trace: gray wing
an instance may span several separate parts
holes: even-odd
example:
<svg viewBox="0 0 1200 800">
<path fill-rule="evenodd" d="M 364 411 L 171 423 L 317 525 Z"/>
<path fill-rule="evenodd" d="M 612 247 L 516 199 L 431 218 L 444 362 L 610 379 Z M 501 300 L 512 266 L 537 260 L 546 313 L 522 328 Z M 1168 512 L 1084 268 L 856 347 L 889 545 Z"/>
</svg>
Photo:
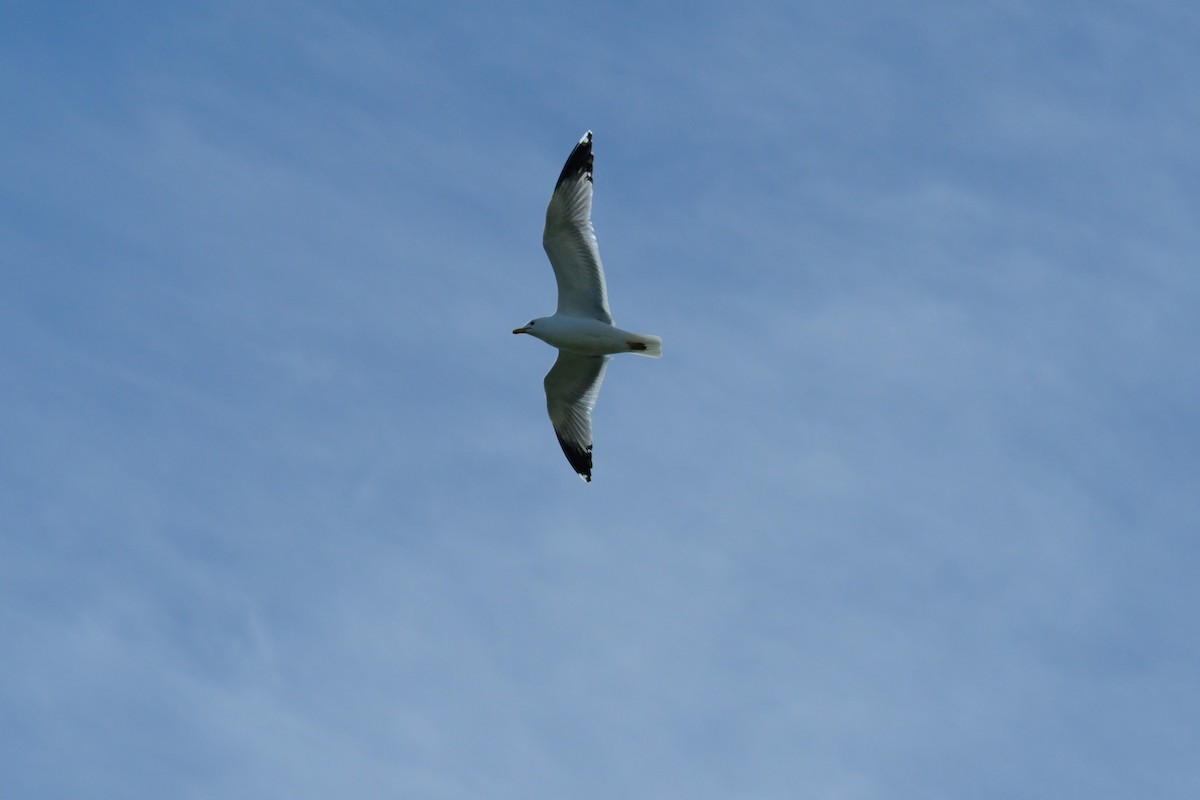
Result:
<svg viewBox="0 0 1200 800">
<path fill-rule="evenodd" d="M 592 356 L 560 351 L 558 358 L 544 380 L 548 412 L 558 440 L 568 460 L 577 473 L 590 482 L 592 469 L 592 446 L 591 413 L 600 389 L 608 358 L 604 356 Z"/>
<path fill-rule="evenodd" d="M 590 217 L 593 189 L 592 132 L 588 131 L 575 147 L 565 163 L 548 206 L 543 236 L 543 244 L 555 273 L 558 290 L 557 313 L 595 319 L 611 324 L 612 319 L 607 300 L 605 281 L 596 238 Z"/>
</svg>

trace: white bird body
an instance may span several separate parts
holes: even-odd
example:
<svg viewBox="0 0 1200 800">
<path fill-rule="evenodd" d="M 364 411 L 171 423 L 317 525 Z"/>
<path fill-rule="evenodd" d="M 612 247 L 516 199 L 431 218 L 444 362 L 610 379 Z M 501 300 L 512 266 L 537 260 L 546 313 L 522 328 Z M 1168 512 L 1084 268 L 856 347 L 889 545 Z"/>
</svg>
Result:
<svg viewBox="0 0 1200 800">
<path fill-rule="evenodd" d="M 627 352 L 658 358 L 661 354 L 661 338 L 615 328 L 608 305 L 606 285 L 591 217 L 593 176 L 592 133 L 588 131 L 574 148 L 562 169 L 547 209 L 543 243 L 555 273 L 558 289 L 558 306 L 555 315 L 535 319 L 513 330 L 513 334 L 527 333 L 559 349 L 559 356 L 544 380 L 548 412 L 557 437 L 567 459 L 580 476 L 590 482 L 592 469 L 591 415 L 610 355 Z"/>
<path fill-rule="evenodd" d="M 529 334 L 559 349 L 584 355 L 606 355 L 629 352 L 655 357 L 661 356 L 661 341 L 656 337 L 624 330 L 599 320 L 562 314 L 556 314 L 552 316 L 535 319 L 518 331 Z"/>
</svg>

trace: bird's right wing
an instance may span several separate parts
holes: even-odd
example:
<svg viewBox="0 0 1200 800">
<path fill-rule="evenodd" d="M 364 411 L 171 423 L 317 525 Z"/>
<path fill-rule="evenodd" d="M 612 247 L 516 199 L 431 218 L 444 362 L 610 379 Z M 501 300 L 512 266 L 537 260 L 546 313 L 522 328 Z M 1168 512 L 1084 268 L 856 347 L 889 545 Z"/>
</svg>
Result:
<svg viewBox="0 0 1200 800">
<path fill-rule="evenodd" d="M 596 238 L 590 217 L 593 189 L 592 132 L 588 131 L 575 147 L 565 163 L 548 206 L 543 236 L 543 244 L 555 273 L 558 290 L 557 313 L 594 319 L 611 324 L 612 318 L 608 305 L 605 281 Z"/>
<path fill-rule="evenodd" d="M 548 412 L 558 440 L 568 460 L 577 473 L 590 482 L 592 469 L 592 446 L 591 413 L 600 389 L 608 358 L 561 351 L 558 358 L 544 380 Z"/>
</svg>

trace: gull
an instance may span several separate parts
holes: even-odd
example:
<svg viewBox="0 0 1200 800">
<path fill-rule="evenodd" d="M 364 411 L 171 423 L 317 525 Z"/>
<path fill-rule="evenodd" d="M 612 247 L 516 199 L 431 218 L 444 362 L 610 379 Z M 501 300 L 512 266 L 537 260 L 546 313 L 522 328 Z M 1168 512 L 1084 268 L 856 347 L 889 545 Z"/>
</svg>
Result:
<svg viewBox="0 0 1200 800">
<path fill-rule="evenodd" d="M 614 327 L 607 299 L 605 280 L 591 217 L 593 186 L 592 131 L 585 132 L 566 160 L 548 205 L 542 243 L 555 273 L 558 291 L 558 304 L 554 315 L 537 318 L 513 330 L 513 334 L 528 334 L 558 348 L 560 354 L 544 380 L 548 413 L 560 445 L 572 468 L 589 483 L 592 475 L 592 440 L 591 417 L 610 354 L 629 352 L 656 358 L 661 357 L 661 338 Z"/>
</svg>

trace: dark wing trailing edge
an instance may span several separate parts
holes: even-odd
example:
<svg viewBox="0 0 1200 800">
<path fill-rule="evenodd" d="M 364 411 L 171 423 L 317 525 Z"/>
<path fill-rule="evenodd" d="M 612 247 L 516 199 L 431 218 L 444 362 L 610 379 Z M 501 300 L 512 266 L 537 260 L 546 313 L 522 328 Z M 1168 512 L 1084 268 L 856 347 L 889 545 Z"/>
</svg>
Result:
<svg viewBox="0 0 1200 800">
<path fill-rule="evenodd" d="M 556 436 L 561 447 L 572 468 L 588 482 L 591 482 L 591 474 L 593 466 L 592 445 L 588 445 L 585 449 L 581 449 L 578 445 L 568 441 L 556 430 Z"/>
<path fill-rule="evenodd" d="M 582 177 L 590 184 L 593 180 L 593 170 L 594 158 L 592 150 L 592 131 L 587 131 L 571 152 L 566 161 L 556 183 L 555 188 L 556 192 L 566 181 L 575 181 Z"/>
<path fill-rule="evenodd" d="M 608 305 L 604 275 L 595 234 L 590 217 L 593 189 L 593 169 L 592 135 L 589 130 L 571 152 L 561 172 L 547 209 L 543 238 L 543 244 L 556 276 L 558 291 L 557 312 L 567 315 L 595 319 L 611 324 L 612 318 Z"/>
<path fill-rule="evenodd" d="M 567 459 L 576 472 L 590 482 L 592 469 L 592 446 L 591 413 L 600 389 L 608 358 L 604 356 L 591 356 L 562 351 L 544 380 L 548 412 L 558 440 Z"/>
</svg>

